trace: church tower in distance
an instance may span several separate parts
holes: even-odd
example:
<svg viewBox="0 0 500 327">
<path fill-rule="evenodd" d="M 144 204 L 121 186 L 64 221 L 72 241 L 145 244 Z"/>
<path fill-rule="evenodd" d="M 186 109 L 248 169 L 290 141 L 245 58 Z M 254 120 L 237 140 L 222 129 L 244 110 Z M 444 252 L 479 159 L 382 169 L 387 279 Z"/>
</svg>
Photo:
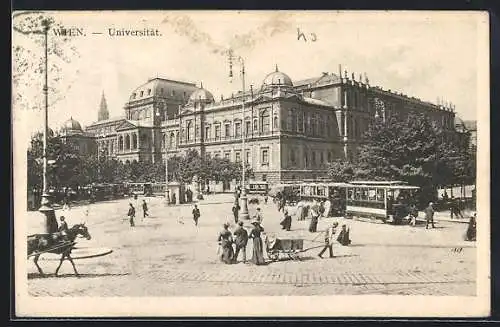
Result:
<svg viewBox="0 0 500 327">
<path fill-rule="evenodd" d="M 98 121 L 106 120 L 109 119 L 109 113 L 107 108 L 107 104 L 105 96 L 103 91 L 102 95 L 98 115 Z"/>
</svg>

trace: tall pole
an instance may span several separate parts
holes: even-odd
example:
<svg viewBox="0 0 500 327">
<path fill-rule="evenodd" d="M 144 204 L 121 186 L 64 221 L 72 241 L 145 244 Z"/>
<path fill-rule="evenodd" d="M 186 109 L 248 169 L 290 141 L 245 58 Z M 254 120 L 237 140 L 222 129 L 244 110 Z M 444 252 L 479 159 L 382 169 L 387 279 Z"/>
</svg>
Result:
<svg viewBox="0 0 500 327">
<path fill-rule="evenodd" d="M 50 24 L 47 19 L 42 22 L 44 30 L 44 44 L 45 48 L 44 69 L 44 83 L 43 92 L 45 100 L 44 113 L 43 145 L 43 191 L 40 210 L 39 211 L 45 215 L 44 233 L 52 233 L 56 232 L 58 227 L 54 209 L 51 204 L 48 186 L 48 174 L 47 165 L 48 161 L 47 154 L 48 132 L 48 39 L 48 33 L 50 26 Z"/>
<path fill-rule="evenodd" d="M 242 130 L 241 136 L 242 135 L 242 177 L 242 189 L 241 204 L 240 219 L 249 219 L 248 206 L 246 191 L 246 185 L 245 181 L 246 179 L 245 172 L 246 168 L 245 155 L 245 134 Z M 239 60 L 241 65 L 242 90 L 242 125 L 245 121 L 245 67 L 243 58 L 239 56 Z"/>
</svg>

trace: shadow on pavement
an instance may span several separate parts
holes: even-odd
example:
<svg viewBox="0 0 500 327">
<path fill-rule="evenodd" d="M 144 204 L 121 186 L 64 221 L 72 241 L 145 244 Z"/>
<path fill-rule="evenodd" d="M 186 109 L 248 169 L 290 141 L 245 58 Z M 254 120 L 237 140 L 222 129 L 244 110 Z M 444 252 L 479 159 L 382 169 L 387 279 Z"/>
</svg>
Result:
<svg viewBox="0 0 500 327">
<path fill-rule="evenodd" d="M 99 277 L 120 276 L 126 276 L 131 274 L 129 273 L 105 273 L 99 274 L 93 273 L 74 275 L 76 274 L 61 274 L 57 276 L 54 275 L 56 274 L 47 274 L 41 275 L 38 273 L 28 273 L 28 279 L 35 279 L 56 278 L 92 278 Z"/>
</svg>

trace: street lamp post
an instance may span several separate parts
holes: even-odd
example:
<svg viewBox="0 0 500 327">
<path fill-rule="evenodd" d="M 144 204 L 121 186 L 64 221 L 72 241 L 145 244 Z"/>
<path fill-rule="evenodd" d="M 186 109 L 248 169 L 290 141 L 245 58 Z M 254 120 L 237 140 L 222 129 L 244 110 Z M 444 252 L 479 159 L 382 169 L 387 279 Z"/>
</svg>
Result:
<svg viewBox="0 0 500 327">
<path fill-rule="evenodd" d="M 58 227 L 54 209 L 52 206 L 50 197 L 48 193 L 48 172 L 47 168 L 48 162 L 47 154 L 48 132 L 48 39 L 48 33 L 50 26 L 49 20 L 45 20 L 42 22 L 44 30 L 44 44 L 45 48 L 44 69 L 44 83 L 43 92 L 45 100 L 44 113 L 43 145 L 43 190 L 41 204 L 39 211 L 45 215 L 44 233 L 52 233 L 57 232 L 57 227 Z"/>
<path fill-rule="evenodd" d="M 248 206 L 245 181 L 246 183 L 245 160 L 245 147 L 246 137 L 242 127 L 242 155 L 243 159 L 242 170 L 242 194 L 240 198 L 241 204 L 240 219 L 249 219 Z M 242 91 L 242 125 L 245 121 L 245 68 L 244 59 L 240 56 L 238 57 L 241 67 Z"/>
</svg>

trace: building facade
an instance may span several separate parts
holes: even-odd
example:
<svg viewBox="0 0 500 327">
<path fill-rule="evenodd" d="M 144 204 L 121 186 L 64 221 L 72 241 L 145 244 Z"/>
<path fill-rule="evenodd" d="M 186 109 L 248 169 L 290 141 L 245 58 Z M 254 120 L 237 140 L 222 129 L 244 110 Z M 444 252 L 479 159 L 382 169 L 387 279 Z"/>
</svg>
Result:
<svg viewBox="0 0 500 327">
<path fill-rule="evenodd" d="M 374 118 L 386 119 L 395 114 L 404 115 L 410 112 L 422 112 L 444 128 L 453 132 L 455 117 L 454 109 L 422 101 L 418 99 L 370 85 L 367 76 L 361 76 L 356 80 L 354 74 L 349 77 L 347 72 L 325 73 L 318 77 L 293 82 L 291 78 L 277 68 L 267 75 L 260 86 L 244 93 L 240 92 L 225 99 L 216 100 L 211 92 L 194 84 L 159 78 L 151 79 L 133 91 L 124 108 L 124 118 L 109 119 L 104 94 L 102 98 L 97 121 L 86 128 L 83 135 L 90 135 L 99 150 L 122 161 L 165 161 L 166 157 L 182 153 L 195 148 L 202 156 L 226 158 L 238 162 L 244 161 L 250 165 L 257 180 L 278 181 L 311 179 L 326 177 L 328 162 L 339 158 L 355 160 L 359 146 L 363 143 L 362 136 Z M 241 148 L 243 134 L 245 138 L 245 149 Z"/>
</svg>

